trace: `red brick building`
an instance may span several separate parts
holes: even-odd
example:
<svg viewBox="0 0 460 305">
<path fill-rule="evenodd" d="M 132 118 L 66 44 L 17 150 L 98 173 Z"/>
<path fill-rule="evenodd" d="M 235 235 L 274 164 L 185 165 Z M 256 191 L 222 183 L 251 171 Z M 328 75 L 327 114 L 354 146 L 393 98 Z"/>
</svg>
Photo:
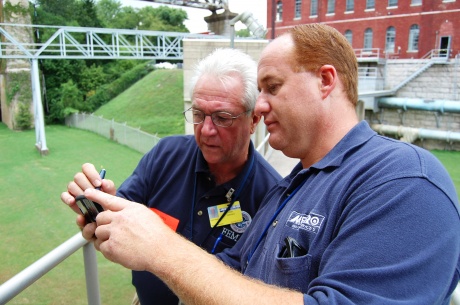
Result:
<svg viewBox="0 0 460 305">
<path fill-rule="evenodd" d="M 460 0 L 267 0 L 267 25 L 268 31 L 267 38 L 273 38 L 298 24 L 315 23 L 323 23 L 334 27 L 346 36 L 351 43 L 354 49 L 377 50 L 381 57 L 394 58 L 422 58 L 432 52 L 439 52 L 447 55 L 451 58 L 460 52 Z"/>
</svg>

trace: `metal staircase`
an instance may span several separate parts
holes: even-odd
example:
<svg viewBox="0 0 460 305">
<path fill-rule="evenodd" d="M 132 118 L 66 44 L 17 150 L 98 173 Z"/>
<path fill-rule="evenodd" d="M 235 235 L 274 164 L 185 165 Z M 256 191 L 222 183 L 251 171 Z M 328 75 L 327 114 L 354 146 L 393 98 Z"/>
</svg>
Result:
<svg viewBox="0 0 460 305">
<path fill-rule="evenodd" d="M 430 60 L 423 65 L 401 83 L 395 87 L 390 90 L 394 94 L 403 87 L 416 78 L 424 72 L 429 68 L 435 64 L 442 64 L 447 62 L 449 58 L 449 50 L 443 49 L 433 49 L 421 58 Z"/>
</svg>

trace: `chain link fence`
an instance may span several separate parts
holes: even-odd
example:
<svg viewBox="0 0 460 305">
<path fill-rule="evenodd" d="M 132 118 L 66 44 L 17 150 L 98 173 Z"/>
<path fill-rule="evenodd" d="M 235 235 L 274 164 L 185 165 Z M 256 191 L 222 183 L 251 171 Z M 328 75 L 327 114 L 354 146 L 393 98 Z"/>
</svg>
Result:
<svg viewBox="0 0 460 305">
<path fill-rule="evenodd" d="M 65 122 L 67 126 L 91 131 L 119 143 L 129 147 L 144 154 L 157 144 L 160 138 L 142 131 L 138 127 L 137 129 L 126 125 L 126 123 L 118 123 L 113 120 L 108 120 L 92 114 L 76 113 L 66 117 Z"/>
</svg>

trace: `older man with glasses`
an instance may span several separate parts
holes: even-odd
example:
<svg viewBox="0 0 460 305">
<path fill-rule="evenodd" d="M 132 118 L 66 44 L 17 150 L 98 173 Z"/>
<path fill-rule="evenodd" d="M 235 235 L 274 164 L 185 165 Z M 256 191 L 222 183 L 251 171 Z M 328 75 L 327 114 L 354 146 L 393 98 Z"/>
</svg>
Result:
<svg viewBox="0 0 460 305">
<path fill-rule="evenodd" d="M 255 102 L 258 95 L 256 63 L 246 54 L 234 49 L 217 49 L 197 64 L 191 86 L 192 107 L 184 112 L 185 120 L 194 125 L 194 136 L 173 136 L 164 138 L 148 153 L 143 157 L 131 176 L 116 190 L 112 181 L 100 179 L 93 164 L 85 164 L 69 185 L 68 190 L 61 195 L 62 200 L 78 212 L 74 198 L 88 188 L 100 187 L 105 192 L 144 204 L 161 216 L 164 222 L 177 232 L 210 253 L 217 253 L 235 244 L 250 224 L 265 194 L 281 177 L 255 150 L 250 138 L 260 120 L 254 113 Z M 133 282 L 141 304 L 178 304 L 178 299 L 163 282 L 149 272 L 133 271 Z M 136 295 L 134 303 L 138 301 Z"/>
</svg>

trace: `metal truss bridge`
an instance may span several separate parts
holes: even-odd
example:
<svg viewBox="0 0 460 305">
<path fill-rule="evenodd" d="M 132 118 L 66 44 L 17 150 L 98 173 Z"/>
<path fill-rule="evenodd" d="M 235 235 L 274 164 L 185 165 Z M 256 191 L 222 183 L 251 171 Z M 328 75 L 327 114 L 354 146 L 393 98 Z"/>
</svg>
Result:
<svg viewBox="0 0 460 305">
<path fill-rule="evenodd" d="M 38 59 L 134 59 L 183 60 L 182 38 L 196 38 L 207 39 L 218 38 L 222 36 L 169 32 L 114 29 L 71 27 L 56 27 L 50 26 L 10 24 L 0 23 L 0 59 L 30 60 L 31 79 L 33 98 L 36 138 L 36 146 L 41 154 L 48 154 L 48 149 L 46 143 L 44 124 L 44 118 L 39 77 Z"/>
<path fill-rule="evenodd" d="M 118 29 L 73 27 L 6 24 L 0 22 L 0 34 L 4 37 L 0 43 L 0 58 L 11 59 L 132 59 L 183 60 L 181 40 L 185 38 L 203 38 L 207 39 L 221 37 L 214 35 L 193 34 L 185 33 Z M 34 42 L 33 35 L 38 35 L 39 32 L 44 42 Z"/>
</svg>

